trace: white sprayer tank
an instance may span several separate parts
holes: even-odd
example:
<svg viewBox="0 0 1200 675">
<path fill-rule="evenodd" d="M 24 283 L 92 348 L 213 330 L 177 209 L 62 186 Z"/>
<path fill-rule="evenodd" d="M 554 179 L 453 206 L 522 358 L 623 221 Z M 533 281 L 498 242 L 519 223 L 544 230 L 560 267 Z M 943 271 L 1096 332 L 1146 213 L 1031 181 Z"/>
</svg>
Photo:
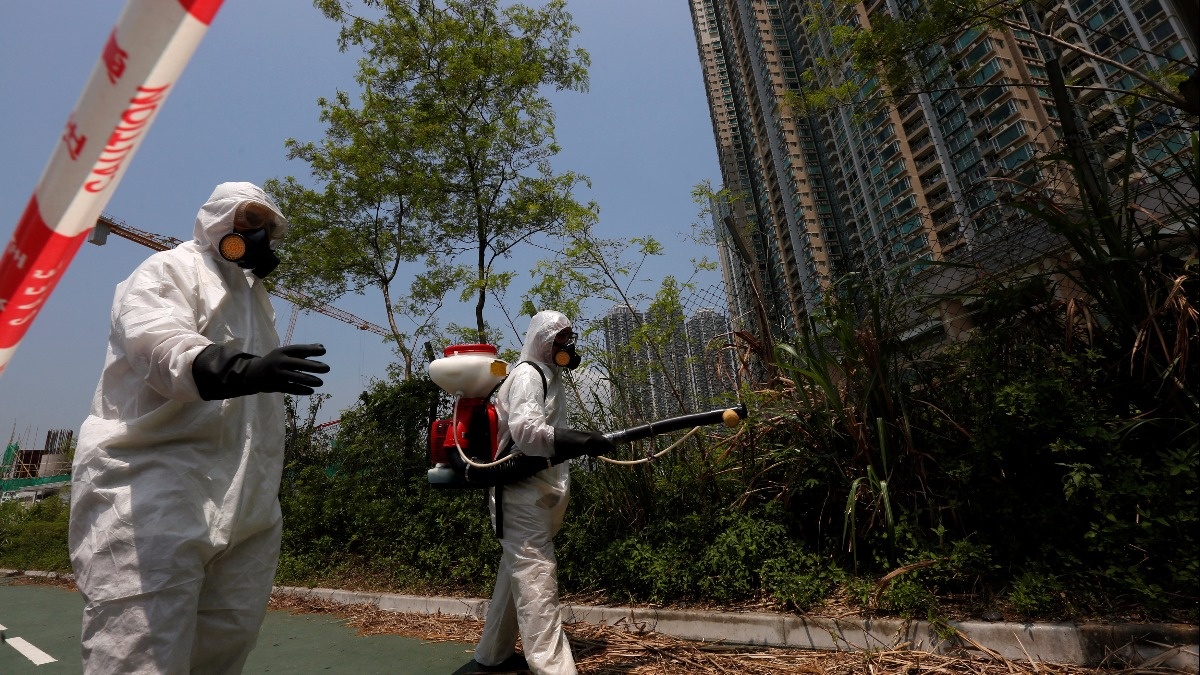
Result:
<svg viewBox="0 0 1200 675">
<path fill-rule="evenodd" d="M 431 380 L 447 393 L 468 398 L 485 398 L 508 374 L 508 363 L 498 358 L 497 348 L 489 344 L 460 344 L 448 346 L 444 350 L 444 358 L 433 360 L 427 368 Z"/>
</svg>

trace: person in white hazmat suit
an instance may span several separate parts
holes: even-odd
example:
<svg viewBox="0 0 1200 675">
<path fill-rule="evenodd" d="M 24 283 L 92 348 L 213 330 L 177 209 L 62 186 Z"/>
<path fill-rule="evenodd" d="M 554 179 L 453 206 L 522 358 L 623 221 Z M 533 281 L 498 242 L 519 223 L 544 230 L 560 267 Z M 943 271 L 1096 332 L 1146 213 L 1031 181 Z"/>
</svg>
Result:
<svg viewBox="0 0 1200 675">
<path fill-rule="evenodd" d="M 531 477 L 491 490 L 489 501 L 493 522 L 503 550 L 494 591 L 474 658 L 479 670 L 496 672 L 526 668 L 538 674 L 570 675 L 577 671 L 562 621 L 557 585 L 557 564 L 552 540 L 562 524 L 569 493 L 568 459 L 586 454 L 596 456 L 611 453 L 616 446 L 599 432 L 565 428 L 566 402 L 561 370 L 579 365 L 570 319 L 558 311 L 541 311 L 531 319 L 519 360 L 495 396 L 499 447 L 529 455 L 551 458 L 556 462 Z M 522 641 L 523 655 L 514 653 L 518 631 Z"/>
<path fill-rule="evenodd" d="M 89 415 L 81 427 L 73 468 L 69 547 L 77 585 L 84 598 L 81 645 L 85 673 L 238 673 L 242 668 L 264 619 L 279 553 L 282 522 L 278 497 L 284 450 L 284 393 L 312 394 L 328 365 L 306 358 L 326 353 L 321 345 L 280 346 L 271 302 L 261 279 L 279 263 L 272 249 L 283 237 L 289 224 L 273 201 L 252 183 L 222 183 L 196 215 L 193 240 L 151 256 L 116 288 L 106 358 Z"/>
</svg>

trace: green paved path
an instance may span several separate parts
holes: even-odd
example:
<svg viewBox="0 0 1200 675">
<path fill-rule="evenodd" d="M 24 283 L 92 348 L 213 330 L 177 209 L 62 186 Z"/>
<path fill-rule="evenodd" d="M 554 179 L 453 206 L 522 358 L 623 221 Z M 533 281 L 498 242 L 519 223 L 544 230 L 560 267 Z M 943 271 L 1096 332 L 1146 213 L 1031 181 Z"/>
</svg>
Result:
<svg viewBox="0 0 1200 675">
<path fill-rule="evenodd" d="M 258 642 L 247 663 L 244 673 L 316 673 L 446 675 L 470 671 L 472 645 L 458 642 L 427 644 L 419 640 L 388 635 L 362 637 L 337 619 L 322 615 L 296 615 L 272 610 L 264 623 Z M 77 592 L 48 586 L 0 584 L 0 623 L 9 642 L 0 645 L 0 675 L 23 675 L 80 674 L 82 670 L 79 657 L 78 632 L 83 600 Z M 21 642 L 19 638 L 57 661 L 37 665 L 16 648 Z"/>
</svg>

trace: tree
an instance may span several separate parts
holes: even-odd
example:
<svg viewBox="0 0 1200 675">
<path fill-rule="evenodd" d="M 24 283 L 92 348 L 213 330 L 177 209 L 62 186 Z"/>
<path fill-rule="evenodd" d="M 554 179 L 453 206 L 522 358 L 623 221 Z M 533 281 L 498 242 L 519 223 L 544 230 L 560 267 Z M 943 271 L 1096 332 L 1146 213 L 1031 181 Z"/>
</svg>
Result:
<svg viewBox="0 0 1200 675">
<path fill-rule="evenodd" d="M 341 26 L 339 45 L 344 52 L 353 47 L 363 51 L 356 80 L 361 90 L 357 102 L 344 90 L 318 102 L 328 131 L 320 144 L 288 139 L 289 158 L 305 160 L 322 189 L 310 189 L 292 176 L 266 185 L 292 219 L 293 227 L 284 255 L 292 268 L 282 281 L 323 300 L 373 288 L 381 292 L 392 333 L 409 375 L 418 342 L 439 330 L 435 316 L 450 289 L 459 288 L 462 302 L 475 298 L 475 339 L 484 343 L 489 337 L 484 312 L 489 295 L 501 296 L 514 276 L 497 265 L 522 244 L 559 234 L 566 220 L 583 208 L 572 197 L 573 188 L 586 179 L 572 172 L 554 174 L 548 160 L 560 150 L 554 139 L 554 113 L 541 88 L 586 91 L 588 55 L 569 44 L 576 30 L 562 0 L 553 0 L 540 10 L 517 4 L 500 7 L 497 0 L 364 0 L 358 3 L 317 0 L 314 5 Z M 396 290 L 401 272 L 418 263 L 423 265 L 404 294 Z M 397 316 L 407 318 L 416 327 L 406 334 L 397 323 Z M 350 13 L 356 3 L 362 17 Z"/>
</svg>

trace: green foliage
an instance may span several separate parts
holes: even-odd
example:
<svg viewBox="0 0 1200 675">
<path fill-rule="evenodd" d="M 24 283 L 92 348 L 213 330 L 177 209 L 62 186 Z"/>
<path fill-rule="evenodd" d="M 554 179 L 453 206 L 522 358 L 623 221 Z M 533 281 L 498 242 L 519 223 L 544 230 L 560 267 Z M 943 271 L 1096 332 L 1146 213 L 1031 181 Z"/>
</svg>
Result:
<svg viewBox="0 0 1200 675">
<path fill-rule="evenodd" d="M 279 580 L 293 583 L 330 576 L 349 569 L 385 583 L 413 588 L 483 592 L 491 581 L 500 552 L 487 520 L 482 491 L 433 491 L 425 478 L 428 423 L 430 414 L 438 410 L 440 392 L 427 378 L 396 379 L 376 382 L 360 396 L 359 405 L 342 416 L 336 440 L 321 452 L 299 453 L 290 447 L 280 499 L 284 514 L 285 529 Z"/>
<path fill-rule="evenodd" d="M 907 354 L 909 348 L 893 333 L 899 308 L 858 276 L 847 276 L 831 289 L 808 330 L 795 343 L 779 346 L 779 368 L 795 385 L 786 392 L 788 411 L 808 433 L 805 442 L 820 445 L 822 458 L 835 463 L 828 473 L 838 473 L 843 506 L 842 537 L 857 563 L 859 543 L 876 528 L 884 528 L 883 539 L 889 551 L 884 558 L 895 556 L 897 518 L 894 495 L 927 473 L 928 454 L 921 452 L 912 430 L 907 392 L 926 377 Z"/>
<path fill-rule="evenodd" d="M 828 590 L 832 577 L 816 558 L 789 549 L 787 529 L 776 514 L 765 512 L 752 515 L 710 507 L 701 512 L 682 514 L 670 519 L 657 519 L 644 528 L 616 531 L 601 529 L 595 511 L 573 514 L 560 535 L 560 579 L 577 590 L 606 590 L 618 598 L 670 602 L 690 600 L 732 603 L 757 596 L 764 587 L 764 574 L 770 581 L 770 590 L 778 589 L 780 602 L 813 604 Z"/>
<path fill-rule="evenodd" d="M 933 345 L 902 337 L 915 308 L 899 304 L 895 283 L 850 276 L 833 284 L 806 332 L 777 349 L 780 378 L 758 391 L 742 391 L 752 415 L 735 433 L 701 434 L 648 465 L 614 466 L 587 459 L 573 463 L 570 510 L 557 541 L 562 590 L 605 594 L 615 601 L 670 603 L 768 600 L 804 612 L 839 591 L 863 610 L 931 618 L 948 635 L 942 599 L 967 595 L 984 604 L 1000 600 L 1031 619 L 1094 616 L 1134 604 L 1152 618 L 1193 621 L 1200 577 L 1195 393 L 1182 383 L 1196 381 L 1196 361 L 1187 348 L 1196 334 L 1196 214 L 1183 209 L 1149 229 L 1140 221 L 1091 222 L 1107 216 L 1029 196 L 1026 209 L 1061 231 L 1071 247 L 1057 268 L 985 280 L 961 296 L 974 327 L 957 343 Z M 424 435 L 438 392 L 425 380 L 398 380 L 372 385 L 326 447 L 296 424 L 284 485 L 285 543 L 280 579 L 362 575 L 407 590 L 452 587 L 459 592 L 485 592 L 499 555 L 480 493 L 435 493 L 425 483 Z M 636 392 L 617 382 L 613 400 L 573 387 L 575 419 L 597 428 L 619 428 L 636 413 Z M 627 278 L 584 238 L 578 252 L 594 251 L 596 268 L 581 277 L 558 274 L 541 288 L 542 298 L 564 297 Z M 673 332 L 682 288 L 669 279 L 655 298 L 639 343 L 650 350 Z M 589 364 L 615 376 L 621 355 L 601 355 Z M 636 449 L 643 456 L 669 442 L 659 437 Z M 650 255 L 654 248 L 644 241 L 636 255 Z M 1117 202 L 1110 213 L 1131 212 Z"/>
<path fill-rule="evenodd" d="M 1187 344 L 1200 332 L 1196 303 L 1200 293 L 1200 280 L 1196 266 L 1196 248 L 1200 240 L 1200 229 L 1194 196 L 1200 185 L 1195 150 L 1197 135 L 1192 133 L 1193 154 L 1180 154 L 1165 164 L 1142 165 L 1131 161 L 1116 182 L 1123 187 L 1113 200 L 1093 199 L 1076 206 L 1049 195 L 1034 195 L 1017 204 L 1067 240 L 1074 259 L 1059 270 L 1081 293 L 1069 300 L 1065 331 L 1070 345 L 1077 340 L 1102 353 L 1115 395 L 1125 398 L 1124 405 L 1143 411 L 1160 410 L 1162 415 L 1194 422 L 1180 431 L 1195 434 L 1195 410 L 1200 400 L 1186 383 L 1200 378 L 1200 364 Z M 1151 175 L 1149 196 L 1132 188 L 1130 173 L 1137 171 Z M 1130 123 L 1125 150 L 1130 152 L 1136 126 Z M 1158 204 L 1156 212 L 1146 213 L 1145 201 Z M 1070 163 L 1080 172 L 1080 161 L 1072 158 Z"/>
<path fill-rule="evenodd" d="M 878 593 L 863 592 L 862 604 L 913 615 L 933 610 L 933 594 L 1004 586 L 1008 571 L 1042 564 L 1067 588 L 1086 588 L 1079 605 L 1102 611 L 1105 593 L 1162 610 L 1194 595 L 1197 514 L 1195 420 L 1174 412 L 1163 370 L 1184 367 L 1178 355 L 1134 376 L 1127 367 L 1130 352 L 1112 356 L 1098 344 L 1063 343 L 1066 307 L 1044 277 L 1037 276 L 982 288 L 972 316 L 977 325 L 969 339 L 928 354 L 891 338 L 897 312 L 887 309 L 887 294 L 849 279 L 834 287 L 810 333 L 779 349 L 781 369 L 795 385 L 771 391 L 757 401 L 759 433 L 754 442 L 769 452 L 770 463 L 760 462 L 746 493 L 774 495 L 811 524 L 802 542 L 814 551 L 845 551 L 858 572 L 884 573 L 919 559 L 945 561 L 899 578 Z M 1119 323 L 1145 326 L 1144 319 L 1124 318 L 1097 302 L 1090 311 L 1107 320 L 1103 330 L 1117 332 Z M 1161 322 L 1162 344 L 1175 344 L 1171 331 L 1194 331 L 1187 317 Z M 1159 273 L 1150 259 L 1131 278 L 1152 278 Z M 1023 601 L 1034 608 L 1032 586 L 1025 582 Z M 1140 316 L 1162 316 L 1150 305 L 1142 305 Z M 1041 611 L 1061 611 L 1063 605 L 1041 604 Z M 829 505 L 846 505 L 839 515 Z"/>
<path fill-rule="evenodd" d="M 72 571 L 66 542 L 69 517 L 69 506 L 57 496 L 51 496 L 33 504 L 23 501 L 11 501 L 0 504 L 0 567 L 21 570 L 36 570 L 66 573 Z"/>
<path fill-rule="evenodd" d="M 757 519 L 736 512 L 718 520 L 718 524 L 721 528 L 704 552 L 701 564 L 708 569 L 711 576 L 702 578 L 699 589 L 703 597 L 726 603 L 755 595 L 761 585 L 761 571 L 769 559 L 778 559 L 787 536 L 786 528 L 780 523 Z"/>
<path fill-rule="evenodd" d="M 1061 598 L 1065 591 L 1064 585 L 1052 575 L 1045 572 L 1026 571 L 1017 576 L 1013 581 L 1007 597 L 1015 610 L 1024 616 L 1031 617 L 1052 616 L 1061 612 L 1062 606 Z"/>
<path fill-rule="evenodd" d="M 889 585 L 887 589 L 880 595 L 879 607 L 885 611 L 894 612 L 906 618 L 924 617 L 934 611 L 937 606 L 937 598 L 926 584 L 917 579 L 909 577 L 902 577 Z"/>
<path fill-rule="evenodd" d="M 844 575 L 839 568 L 830 561 L 814 554 L 792 549 L 782 556 L 765 560 L 760 573 L 763 593 L 773 598 L 784 607 L 803 613 L 817 607 L 826 600 L 837 586 L 845 581 Z"/>
<path fill-rule="evenodd" d="M 514 274 L 498 266 L 518 248 L 540 237 L 560 237 L 567 221 L 585 219 L 588 212 L 573 199 L 572 190 L 587 179 L 572 172 L 554 173 L 549 160 L 559 151 L 554 138 L 554 115 L 544 89 L 586 91 L 588 55 L 569 43 L 577 30 L 562 0 L 553 0 L 540 9 L 492 0 L 450 0 L 422 3 L 318 0 L 314 4 L 340 27 L 339 44 L 343 50 L 360 49 L 357 100 L 343 90 L 319 101 L 326 134 L 322 142 L 286 141 L 289 157 L 307 163 L 318 188 L 290 176 L 264 185 L 293 222 L 275 281 L 327 302 L 349 292 L 378 291 L 407 377 L 412 375 L 417 344 L 439 335 L 436 313 L 451 290 L 475 301 L 474 342 L 489 342 L 484 310 L 489 297 L 503 295 Z"/>
</svg>

